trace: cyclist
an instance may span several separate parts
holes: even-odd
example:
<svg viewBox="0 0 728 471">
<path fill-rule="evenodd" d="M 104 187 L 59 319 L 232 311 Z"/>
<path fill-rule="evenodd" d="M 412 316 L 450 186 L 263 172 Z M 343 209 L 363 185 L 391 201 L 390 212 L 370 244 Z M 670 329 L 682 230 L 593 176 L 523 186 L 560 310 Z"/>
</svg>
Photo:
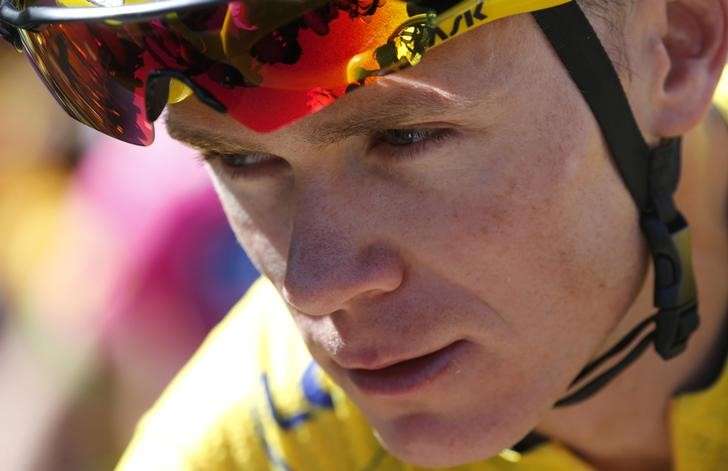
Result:
<svg viewBox="0 0 728 471">
<path fill-rule="evenodd" d="M 42 77 L 73 117 L 124 141 L 147 145 L 153 137 L 152 123 L 170 101 L 168 127 L 174 136 L 200 149 L 237 236 L 264 277 L 224 321 L 140 425 L 119 469 L 404 469 L 460 466 L 464 469 L 724 469 L 728 461 L 728 378 L 725 374 L 728 261 L 726 126 L 709 107 L 728 53 L 728 0 L 613 2 L 553 0 L 424 1 L 174 1 L 88 9 L 37 9 L 23 13 L 5 3 L 6 37 L 27 51 Z"/>
</svg>

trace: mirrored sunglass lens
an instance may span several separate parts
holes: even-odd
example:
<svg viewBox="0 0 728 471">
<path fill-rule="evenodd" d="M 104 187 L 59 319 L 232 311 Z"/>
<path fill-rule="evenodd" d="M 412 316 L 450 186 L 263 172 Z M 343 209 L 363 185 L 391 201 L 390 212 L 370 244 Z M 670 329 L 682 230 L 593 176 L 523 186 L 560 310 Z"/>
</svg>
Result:
<svg viewBox="0 0 728 471">
<path fill-rule="evenodd" d="M 37 70 L 56 97 L 73 117 L 110 136 L 135 144 L 149 144 L 153 139 L 153 127 L 146 119 L 144 108 L 144 77 L 137 74 L 142 65 L 139 59 L 142 51 L 139 45 L 121 36 L 116 35 L 113 30 L 101 24 L 71 23 L 46 25 L 37 32 L 23 32 L 24 43 L 35 63 Z"/>
<path fill-rule="evenodd" d="M 217 32 L 222 29 L 228 13 L 228 4 L 222 4 L 220 5 L 177 13 L 179 20 L 188 30 L 195 32 Z M 232 8 L 232 3 L 229 7 Z"/>
<path fill-rule="evenodd" d="M 40 74 L 65 108 L 76 118 L 105 133 L 129 142 L 145 144 L 151 142 L 153 131 L 149 117 L 155 119 L 164 104 L 164 97 L 149 97 L 149 77 L 153 75 L 153 90 L 162 93 L 169 88 L 158 79 L 168 76 L 185 82 L 217 109 L 226 109 L 236 120 L 257 131 L 270 131 L 323 108 L 345 93 L 353 84 L 378 75 L 387 67 L 416 64 L 429 43 L 427 23 L 431 18 L 405 1 L 300 1 L 292 8 L 290 0 L 250 0 L 233 2 L 178 12 L 142 22 L 83 22 L 49 25 L 36 32 L 24 32 L 25 42 Z M 64 2 L 89 5 L 87 0 L 57 0 Z M 55 0 L 39 0 L 38 4 Z"/>
</svg>

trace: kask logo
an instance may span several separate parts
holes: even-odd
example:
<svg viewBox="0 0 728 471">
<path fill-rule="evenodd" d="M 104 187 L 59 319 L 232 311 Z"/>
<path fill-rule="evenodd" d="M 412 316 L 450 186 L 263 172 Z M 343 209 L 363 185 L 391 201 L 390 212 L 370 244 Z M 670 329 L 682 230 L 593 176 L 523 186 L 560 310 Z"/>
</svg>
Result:
<svg viewBox="0 0 728 471">
<path fill-rule="evenodd" d="M 479 0 L 473 8 L 464 12 L 456 16 L 450 21 L 446 21 L 435 29 L 433 38 L 434 44 L 446 41 L 459 33 L 464 29 L 469 29 L 476 25 L 481 23 L 489 18 L 484 12 L 485 0 Z"/>
</svg>

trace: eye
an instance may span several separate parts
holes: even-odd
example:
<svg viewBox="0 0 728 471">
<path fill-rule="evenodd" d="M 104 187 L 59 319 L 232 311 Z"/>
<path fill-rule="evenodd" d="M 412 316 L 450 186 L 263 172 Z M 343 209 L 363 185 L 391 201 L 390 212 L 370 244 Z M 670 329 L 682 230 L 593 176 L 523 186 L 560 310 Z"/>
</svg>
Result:
<svg viewBox="0 0 728 471">
<path fill-rule="evenodd" d="M 287 164 L 285 160 L 274 156 L 264 154 L 226 153 L 206 152 L 202 154 L 202 158 L 213 165 L 215 165 L 231 179 L 242 177 L 258 177 L 269 176 L 283 169 Z"/>
<path fill-rule="evenodd" d="M 419 129 L 413 128 L 411 129 L 391 129 L 382 131 L 376 134 L 372 148 L 374 150 L 392 157 L 413 157 L 427 150 L 432 146 L 441 143 L 454 135 L 453 129 L 431 128 L 423 128 Z"/>
</svg>

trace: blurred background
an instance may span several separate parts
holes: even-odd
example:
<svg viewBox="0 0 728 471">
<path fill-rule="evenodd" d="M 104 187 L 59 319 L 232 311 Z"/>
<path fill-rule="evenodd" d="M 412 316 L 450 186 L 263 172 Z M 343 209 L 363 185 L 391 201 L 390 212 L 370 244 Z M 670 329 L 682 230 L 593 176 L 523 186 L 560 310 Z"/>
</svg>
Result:
<svg viewBox="0 0 728 471">
<path fill-rule="evenodd" d="M 113 141 L 83 127 L 67 117 L 41 84 L 24 57 L 2 43 L 0 47 L 0 199 L 0 423 L 0 470 L 111 470 L 131 437 L 134 425 L 207 334 L 241 296 L 257 275 L 232 235 L 203 168 L 193 152 L 170 140 L 159 123 L 155 145 L 143 149 Z"/>
</svg>

